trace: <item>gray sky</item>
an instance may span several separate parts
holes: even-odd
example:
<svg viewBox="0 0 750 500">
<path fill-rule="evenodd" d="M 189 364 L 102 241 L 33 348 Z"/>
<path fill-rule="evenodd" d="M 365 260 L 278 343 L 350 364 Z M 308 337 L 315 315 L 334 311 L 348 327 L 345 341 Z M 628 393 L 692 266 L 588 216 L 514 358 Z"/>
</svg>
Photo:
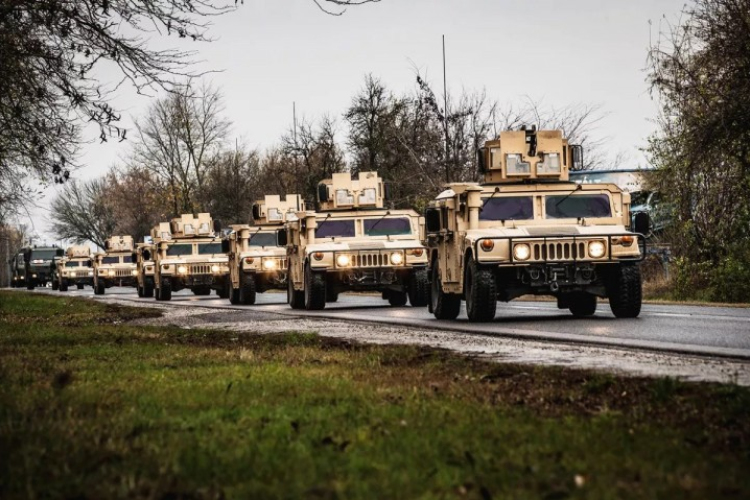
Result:
<svg viewBox="0 0 750 500">
<path fill-rule="evenodd" d="M 223 70 L 208 77 L 223 92 L 227 117 L 234 123 L 233 135 L 252 146 L 264 149 L 274 144 L 292 123 L 292 101 L 297 103 L 298 115 L 314 121 L 326 112 L 340 121 L 341 138 L 345 129 L 341 115 L 370 72 L 396 93 L 414 90 L 416 69 L 428 77 L 435 91 L 442 93 L 442 65 L 441 36 L 445 34 L 449 91 L 486 89 L 488 97 L 504 103 L 520 103 L 529 98 L 548 106 L 561 107 L 577 103 L 600 104 L 605 115 L 596 132 L 608 139 L 613 152 L 626 152 L 632 166 L 645 163 L 639 150 L 652 130 L 656 107 L 649 94 L 645 70 L 649 40 L 657 35 L 663 16 L 674 21 L 684 5 L 684 0 L 569 0 L 565 2 L 549 0 L 383 0 L 379 3 L 350 8 L 342 17 L 325 16 L 311 0 L 247 0 L 236 13 L 216 19 L 211 33 L 217 40 L 208 44 L 189 43 L 181 47 L 198 49 L 199 68 Z M 96 143 L 84 148 L 82 160 L 86 166 L 74 175 L 79 178 L 98 177 L 128 151 L 128 143 Z M 123 111 L 125 127 L 146 110 L 152 99 L 124 89 L 112 103 Z M 50 241 L 47 205 L 58 189 L 52 187 L 31 215 L 37 232 Z M 157 41 L 160 46 L 176 47 L 178 40 L 172 37 Z"/>
</svg>

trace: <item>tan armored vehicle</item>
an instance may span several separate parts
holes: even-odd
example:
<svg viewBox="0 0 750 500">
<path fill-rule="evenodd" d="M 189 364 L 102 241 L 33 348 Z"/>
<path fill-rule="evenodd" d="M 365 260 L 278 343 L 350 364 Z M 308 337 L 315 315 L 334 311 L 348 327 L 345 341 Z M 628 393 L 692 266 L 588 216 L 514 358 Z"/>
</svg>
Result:
<svg viewBox="0 0 750 500">
<path fill-rule="evenodd" d="M 226 236 L 222 242 L 228 255 L 231 287 L 229 298 L 232 304 L 255 304 L 256 294 L 273 289 L 285 290 L 287 286 L 287 270 L 286 247 L 277 245 L 277 231 L 282 228 L 286 221 L 296 219 L 296 213 L 306 209 L 300 195 L 288 193 L 284 201 L 277 195 L 268 195 L 253 205 L 253 213 L 254 225 L 231 225 L 232 232 Z"/>
<path fill-rule="evenodd" d="M 568 170 L 580 168 L 583 155 L 581 146 L 571 146 L 558 130 L 538 131 L 533 129 L 502 132 L 498 140 L 489 141 L 481 151 L 479 160 L 485 175 L 485 183 L 449 184 L 426 211 L 426 233 L 430 254 L 431 297 L 430 309 L 438 319 L 454 319 L 459 315 L 461 300 L 465 298 L 469 321 L 489 321 L 495 317 L 497 301 L 508 301 L 525 294 L 552 295 L 558 298 L 558 308 L 567 308 L 576 316 L 594 315 L 598 297 L 607 297 L 616 317 L 637 317 L 641 307 L 641 278 L 637 263 L 643 256 L 644 234 L 648 232 L 648 216 L 636 217 L 635 232 L 630 232 L 630 196 L 613 184 L 575 184 L 568 180 Z"/>
<path fill-rule="evenodd" d="M 68 247 L 65 252 L 65 256 L 56 261 L 56 270 L 51 287 L 65 293 L 69 287 L 75 285 L 79 290 L 84 288 L 85 285 L 94 287 L 94 275 L 92 257 L 90 247 L 81 245 Z"/>
<path fill-rule="evenodd" d="M 98 295 L 104 294 L 106 289 L 114 286 L 125 287 L 135 287 L 137 282 L 137 272 L 135 263 L 132 258 L 134 243 L 132 236 L 113 236 L 105 241 L 105 252 L 101 252 L 94 255 L 93 265 L 94 269 L 94 293 Z"/>
<path fill-rule="evenodd" d="M 136 264 L 137 274 L 137 293 L 139 297 L 154 297 L 154 286 L 155 264 L 153 258 L 153 245 L 149 243 L 138 243 L 133 254 L 133 259 Z"/>
<path fill-rule="evenodd" d="M 220 229 L 218 222 L 214 224 L 209 213 L 201 213 L 196 216 L 192 214 L 184 214 L 168 223 L 161 223 L 152 229 L 155 296 L 157 300 L 171 300 L 172 293 L 188 288 L 196 295 L 210 295 L 212 288 L 223 298 L 229 298 L 229 272 L 226 253 L 222 251 L 221 238 L 216 234 Z"/>
<path fill-rule="evenodd" d="M 384 208 L 387 187 L 375 172 L 360 172 L 358 180 L 352 180 L 349 174 L 334 174 L 332 179 L 321 182 L 318 187 L 319 212 L 298 212 L 298 220 L 287 223 L 286 231 L 280 231 L 280 243 L 286 243 L 289 263 L 288 301 L 293 308 L 323 309 L 327 301 L 336 301 L 340 292 L 351 290 L 360 291 L 378 291 L 394 306 L 405 305 L 408 298 L 412 306 L 421 307 L 426 305 L 428 297 L 427 257 L 425 248 L 420 241 L 420 217 L 414 210 L 390 210 Z"/>
</svg>

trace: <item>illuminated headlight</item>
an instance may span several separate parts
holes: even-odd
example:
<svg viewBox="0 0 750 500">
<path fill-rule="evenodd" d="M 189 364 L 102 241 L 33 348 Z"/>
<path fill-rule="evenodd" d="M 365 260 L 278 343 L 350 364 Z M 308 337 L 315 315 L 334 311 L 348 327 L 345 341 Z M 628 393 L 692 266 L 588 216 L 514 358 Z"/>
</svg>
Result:
<svg viewBox="0 0 750 500">
<path fill-rule="evenodd" d="M 115 270 L 109 270 L 108 273 L 109 276 L 115 276 Z"/>
<path fill-rule="evenodd" d="M 513 254 L 515 259 L 519 261 L 527 261 L 530 257 L 530 248 L 528 244 L 522 243 L 514 246 Z"/>
<path fill-rule="evenodd" d="M 403 255 L 399 252 L 395 252 L 391 254 L 390 259 L 391 263 L 394 265 L 399 265 L 403 263 Z"/>
<path fill-rule="evenodd" d="M 37 276 L 37 274 L 32 274 L 32 278 L 36 278 Z"/>
<path fill-rule="evenodd" d="M 350 259 L 348 255 L 338 255 L 336 261 L 338 266 L 341 267 L 346 267 L 350 265 Z"/>
<path fill-rule="evenodd" d="M 264 260 L 263 265 L 264 269 L 268 270 L 272 270 L 276 268 L 276 261 L 271 259 L 267 259 L 269 260 Z"/>
<path fill-rule="evenodd" d="M 215 264 L 213 266 L 212 264 L 211 271 L 214 273 L 218 273 L 220 270 L 220 266 Z"/>
<path fill-rule="evenodd" d="M 606 248 L 604 243 L 601 241 L 591 241 L 588 245 L 588 252 L 591 258 L 600 258 L 604 256 Z"/>
<path fill-rule="evenodd" d="M 177 271 L 180 274 L 187 274 L 187 267 L 185 266 L 178 266 Z"/>
<path fill-rule="evenodd" d="M 88 276 L 93 276 L 93 271 L 91 270 L 89 271 L 88 272 Z"/>
<path fill-rule="evenodd" d="M 137 276 L 138 273 L 137 270 L 132 270 L 131 274 L 134 276 Z"/>
<path fill-rule="evenodd" d="M 70 275 L 70 277 L 76 277 L 76 272 L 71 272 Z"/>
</svg>

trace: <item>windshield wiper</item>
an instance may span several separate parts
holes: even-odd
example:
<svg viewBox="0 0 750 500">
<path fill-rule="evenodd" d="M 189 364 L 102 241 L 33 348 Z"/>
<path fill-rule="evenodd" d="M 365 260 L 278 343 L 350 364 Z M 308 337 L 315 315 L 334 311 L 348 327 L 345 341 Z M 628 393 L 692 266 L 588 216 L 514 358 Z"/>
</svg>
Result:
<svg viewBox="0 0 750 500">
<path fill-rule="evenodd" d="M 384 220 L 384 218 L 390 215 L 391 214 L 390 211 L 387 211 L 384 215 L 373 224 L 368 231 L 368 236 L 373 231 L 378 224 Z"/>
<path fill-rule="evenodd" d="M 495 195 L 499 193 L 500 191 L 499 187 L 496 187 L 494 192 L 493 193 L 490 197 L 486 199 L 480 208 L 480 212 L 483 211 L 485 206 L 493 199 Z"/>
<path fill-rule="evenodd" d="M 333 214 L 329 213 L 328 213 L 324 219 L 317 227 L 316 231 L 323 227 L 323 226 L 328 220 L 331 216 Z M 334 236 L 330 236 L 328 237 L 334 238 Z"/>
<path fill-rule="evenodd" d="M 582 189 L 582 185 L 578 184 L 573 190 L 556 203 L 555 207 L 557 208 L 573 194 L 577 191 Z"/>
</svg>

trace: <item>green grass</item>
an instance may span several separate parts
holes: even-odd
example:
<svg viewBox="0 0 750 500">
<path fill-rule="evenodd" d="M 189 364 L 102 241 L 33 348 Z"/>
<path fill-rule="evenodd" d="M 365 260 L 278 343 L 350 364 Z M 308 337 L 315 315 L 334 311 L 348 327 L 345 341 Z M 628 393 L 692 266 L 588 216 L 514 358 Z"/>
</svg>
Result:
<svg viewBox="0 0 750 500">
<path fill-rule="evenodd" d="M 0 292 L 0 498 L 611 498 L 696 498 L 747 497 L 750 493 L 750 392 L 741 387 L 626 378 L 561 369 L 492 364 L 438 350 L 398 346 L 363 346 L 304 332 L 270 335 L 133 326 L 124 321 L 155 313 L 78 300 Z"/>
</svg>

